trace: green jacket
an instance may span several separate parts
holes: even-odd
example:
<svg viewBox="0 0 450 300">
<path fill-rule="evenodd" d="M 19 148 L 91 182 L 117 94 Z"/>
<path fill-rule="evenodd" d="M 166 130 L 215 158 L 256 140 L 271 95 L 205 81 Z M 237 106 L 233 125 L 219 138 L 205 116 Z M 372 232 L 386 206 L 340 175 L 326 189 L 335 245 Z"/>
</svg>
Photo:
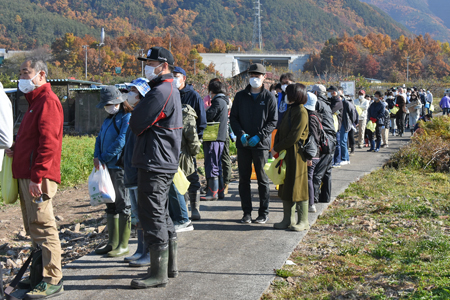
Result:
<svg viewBox="0 0 450 300">
<path fill-rule="evenodd" d="M 308 185 L 308 170 L 306 162 L 298 152 L 298 141 L 307 139 L 309 132 L 309 120 L 307 111 L 303 105 L 291 105 L 284 114 L 276 135 L 273 148 L 276 153 L 286 149 L 285 163 L 286 161 L 286 176 L 283 185 L 280 185 L 278 195 L 283 200 L 296 202 L 309 200 Z"/>
<path fill-rule="evenodd" d="M 201 145 L 198 136 L 196 127 L 197 127 L 196 123 L 197 115 L 194 109 L 190 105 L 184 104 L 182 105 L 183 125 L 183 129 L 181 147 L 181 151 L 179 163 L 180 168 L 184 172 L 185 176 L 188 176 L 195 172 L 195 167 L 193 159 L 200 151 L 200 147 Z"/>
</svg>

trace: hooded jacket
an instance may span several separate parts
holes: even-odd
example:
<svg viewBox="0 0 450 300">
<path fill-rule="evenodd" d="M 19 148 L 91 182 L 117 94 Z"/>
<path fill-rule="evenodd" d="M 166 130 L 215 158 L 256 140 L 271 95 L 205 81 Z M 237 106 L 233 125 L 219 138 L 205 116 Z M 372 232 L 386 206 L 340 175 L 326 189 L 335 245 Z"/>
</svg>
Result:
<svg viewBox="0 0 450 300">
<path fill-rule="evenodd" d="M 110 169 L 121 169 L 116 164 L 119 159 L 125 145 L 125 137 L 128 129 L 128 125 L 131 113 L 125 113 L 123 109 L 120 109 L 118 113 L 113 116 L 111 115 L 107 117 L 103 123 L 99 133 L 96 139 L 94 157 L 99 159 L 103 163 Z M 113 121 L 116 125 L 114 126 Z"/>
<path fill-rule="evenodd" d="M 196 127 L 196 122 L 197 116 L 195 111 L 190 105 L 184 104 L 182 105 L 183 125 L 183 133 L 181 145 L 181 151 L 179 163 L 179 166 L 186 176 L 192 175 L 195 171 L 195 165 L 193 159 L 193 157 L 199 153 L 201 146 L 200 142 L 198 138 Z"/>
<path fill-rule="evenodd" d="M 317 97 L 318 101 L 316 103 L 316 112 L 320 114 L 321 115 L 322 125 L 325 132 L 330 141 L 332 141 L 335 145 L 336 141 L 336 132 L 334 128 L 334 121 L 333 119 L 330 100 L 327 98 L 325 93 L 320 93 Z"/>
<path fill-rule="evenodd" d="M 62 107 L 60 101 L 51 88 L 50 83 L 47 83 L 24 95 L 29 104 L 29 106 L 24 116 L 16 137 L 16 141 L 14 147 L 13 161 L 12 165 L 13 177 L 19 179 L 30 179 L 35 183 L 41 183 L 44 178 L 60 183 L 61 182 L 60 167 L 64 116 Z"/>
<path fill-rule="evenodd" d="M 195 110 L 196 114 L 196 120 L 197 132 L 200 139 L 203 137 L 203 132 L 207 125 L 204 103 L 200 95 L 194 89 L 192 85 L 186 84 L 184 88 L 180 90 L 181 104 L 186 104 L 190 106 Z"/>
<path fill-rule="evenodd" d="M 130 119 L 130 125 L 131 129 L 137 136 L 132 161 L 134 167 L 157 173 L 164 173 L 173 174 L 177 172 L 182 138 L 182 114 L 180 94 L 178 90 L 173 83 L 173 74 L 169 73 L 158 77 L 149 82 L 151 89 L 141 101 L 136 106 Z"/>
<path fill-rule="evenodd" d="M 227 97 L 223 94 L 217 94 L 211 101 L 211 106 L 206 112 L 206 117 L 208 122 L 219 122 L 219 133 L 218 131 L 217 141 L 224 142 L 228 139 L 228 101 Z"/>
<path fill-rule="evenodd" d="M 357 120 L 357 114 L 356 109 L 352 102 L 348 99 L 344 99 L 342 102 L 343 106 L 342 117 L 342 126 L 344 127 L 345 131 L 345 132 L 349 132 L 352 128 L 352 124 L 354 124 Z"/>
<path fill-rule="evenodd" d="M 267 90 L 262 85 L 260 93 L 255 100 L 251 93 L 251 86 L 249 85 L 243 90 L 238 92 L 235 97 L 231 111 L 230 118 L 230 122 L 233 132 L 237 135 L 236 148 L 244 148 L 240 140 L 242 135 L 247 134 L 251 137 L 258 135 L 261 141 L 256 146 L 250 149 L 269 150 L 271 146 L 271 134 L 276 127 L 278 118 L 277 109 L 277 103 L 274 95 Z"/>
</svg>

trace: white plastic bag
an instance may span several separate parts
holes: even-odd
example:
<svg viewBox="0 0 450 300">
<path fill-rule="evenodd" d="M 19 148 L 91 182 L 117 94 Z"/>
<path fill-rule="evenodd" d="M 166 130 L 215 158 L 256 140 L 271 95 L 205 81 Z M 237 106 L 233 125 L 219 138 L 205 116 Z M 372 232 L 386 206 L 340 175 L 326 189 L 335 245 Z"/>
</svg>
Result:
<svg viewBox="0 0 450 300">
<path fill-rule="evenodd" d="M 88 185 L 90 197 L 90 203 L 93 207 L 103 203 L 114 203 L 116 198 L 114 187 L 109 173 L 107 167 L 105 167 L 101 163 L 98 171 L 94 167 L 92 172 L 89 177 L 88 181 Z"/>
</svg>

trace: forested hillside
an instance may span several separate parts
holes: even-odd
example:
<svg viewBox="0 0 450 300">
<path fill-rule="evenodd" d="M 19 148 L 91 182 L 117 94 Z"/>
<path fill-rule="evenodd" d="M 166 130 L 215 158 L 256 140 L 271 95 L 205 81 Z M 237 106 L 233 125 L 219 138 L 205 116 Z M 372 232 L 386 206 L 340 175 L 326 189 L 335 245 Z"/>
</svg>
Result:
<svg viewBox="0 0 450 300">
<path fill-rule="evenodd" d="M 110 0 L 16 0 L 0 0 L 1 9 L 0 16 L 0 46 L 12 49 L 30 49 L 39 45 L 50 44 L 58 37 L 62 37 L 67 31 L 81 37 L 87 33 L 98 37 L 101 27 L 105 27 L 107 34 L 112 37 L 127 35 L 140 30 L 152 36 L 164 36 L 168 33 L 188 36 L 194 44 L 203 44 L 207 46 L 215 38 L 238 45 L 246 50 L 250 50 L 253 30 L 253 0 L 186 0 L 182 1 L 170 0 L 132 0 L 128 1 Z M 320 47 L 328 38 L 346 33 L 352 36 L 357 34 L 365 35 L 370 32 L 387 34 L 396 39 L 402 34 L 410 34 L 407 30 L 380 10 L 358 0 L 262 0 L 262 21 L 264 50 L 283 50 L 306 51 Z"/>
<path fill-rule="evenodd" d="M 429 33 L 433 38 L 445 42 L 450 42 L 450 0 L 360 0 L 380 8 L 391 16 L 395 20 L 403 24 L 412 32 L 417 35 Z"/>
</svg>

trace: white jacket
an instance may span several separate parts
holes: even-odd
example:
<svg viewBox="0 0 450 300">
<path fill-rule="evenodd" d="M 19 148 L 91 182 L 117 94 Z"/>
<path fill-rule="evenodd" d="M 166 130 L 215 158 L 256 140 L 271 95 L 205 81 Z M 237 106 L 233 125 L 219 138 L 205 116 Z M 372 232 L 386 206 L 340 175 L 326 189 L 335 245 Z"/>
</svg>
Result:
<svg viewBox="0 0 450 300">
<path fill-rule="evenodd" d="M 367 111 L 370 105 L 369 101 L 364 98 L 362 99 L 364 100 L 360 100 L 359 97 L 354 100 L 355 107 L 356 106 L 358 106 L 362 111 L 361 115 L 359 116 L 359 120 L 361 121 L 365 121 L 367 117 Z"/>
<path fill-rule="evenodd" d="M 3 86 L 0 82 L 0 172 L 2 168 L 2 166 L 4 153 L 4 149 L 7 149 L 11 147 L 13 143 L 13 125 L 14 127 L 13 118 L 12 105 L 10 100 L 6 94 L 3 89 Z"/>
</svg>

